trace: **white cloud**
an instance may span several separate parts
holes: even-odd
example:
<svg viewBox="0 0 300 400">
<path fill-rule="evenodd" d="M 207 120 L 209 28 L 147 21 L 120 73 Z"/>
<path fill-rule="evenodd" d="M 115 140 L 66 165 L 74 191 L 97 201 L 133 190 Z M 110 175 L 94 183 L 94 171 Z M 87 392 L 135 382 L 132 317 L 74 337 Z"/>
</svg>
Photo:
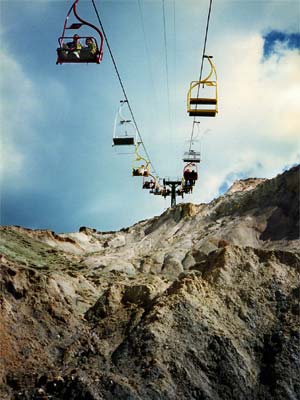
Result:
<svg viewBox="0 0 300 400">
<path fill-rule="evenodd" d="M 262 55 L 263 39 L 257 35 L 236 39 L 233 44 L 224 42 L 223 46 L 233 57 L 227 63 L 221 61 L 219 77 L 220 89 L 220 106 L 219 125 L 242 125 L 246 128 L 238 134 L 256 134 L 282 138 L 287 141 L 297 139 L 299 132 L 299 125 L 297 125 L 297 107 L 300 102 L 300 77 L 298 73 L 300 58 L 296 52 L 285 49 L 279 61 L 275 55 L 262 63 Z M 220 49 L 217 59 L 225 60 Z"/>
<path fill-rule="evenodd" d="M 219 188 L 230 176 L 234 181 L 234 176 L 238 176 L 244 173 L 248 176 L 266 177 L 270 178 L 281 172 L 284 166 L 299 162 L 300 138 L 300 129 L 298 108 L 300 103 L 300 85 L 299 66 L 300 58 L 298 53 L 282 47 L 280 59 L 274 55 L 262 63 L 263 45 L 263 39 L 258 35 L 244 35 L 233 42 L 231 38 L 223 38 L 219 45 L 218 50 L 214 55 L 219 77 L 219 114 L 214 120 L 208 119 L 201 123 L 202 131 L 206 128 L 211 128 L 213 132 L 205 138 L 203 149 L 203 162 L 200 169 L 200 201 L 208 201 L 212 198 L 217 196 Z M 225 53 L 233 55 L 229 59 Z"/>
<path fill-rule="evenodd" d="M 25 158 L 24 153 L 22 150 L 26 135 L 32 135 L 30 129 L 30 125 L 32 118 L 40 113 L 40 108 L 36 98 L 36 91 L 33 82 L 27 78 L 20 65 L 14 60 L 4 51 L 0 52 L 1 72 L 1 107 L 0 111 L 1 119 L 1 160 L 0 169 L 2 178 L 10 178 L 19 174 L 24 166 Z"/>
<path fill-rule="evenodd" d="M 271 57 L 263 62 L 263 38 L 258 34 L 251 33 L 240 36 L 233 41 L 231 37 L 227 36 L 220 40 L 214 56 L 219 80 L 219 115 L 215 118 L 202 118 L 200 126 L 200 138 L 202 137 L 202 162 L 199 168 L 199 181 L 192 196 L 185 196 L 184 202 L 207 202 L 218 196 L 220 187 L 225 182 L 229 185 L 239 177 L 265 177 L 270 178 L 281 172 L 284 166 L 299 162 L 300 139 L 298 109 L 300 102 L 300 77 L 298 72 L 300 59 L 298 53 L 283 47 L 280 49 L 281 57 Z M 169 140 L 166 120 L 159 123 L 159 130 L 154 131 L 151 137 L 151 142 L 156 144 L 154 153 L 160 173 L 180 174 L 182 166 L 181 155 L 189 147 L 186 141 L 190 136 L 193 118 L 184 118 L 182 107 L 185 107 L 184 100 L 188 83 L 183 81 L 177 89 L 177 97 L 173 102 L 177 104 L 178 116 L 173 133 L 173 147 Z M 200 147 L 198 142 L 196 149 Z"/>
<path fill-rule="evenodd" d="M 60 110 L 63 103 L 64 109 L 68 111 L 69 107 L 69 103 L 65 89 L 62 85 L 55 80 L 51 79 L 44 79 L 42 87 L 27 75 L 20 64 L 6 51 L 2 50 L 0 53 L 1 73 L 0 89 L 1 95 L 1 105 L 0 109 L 1 125 L 1 151 L 0 174 L 2 180 L 8 181 L 12 185 L 19 187 L 35 183 L 29 177 L 29 170 L 36 157 L 40 155 L 41 151 L 47 152 L 48 141 L 45 137 L 45 133 L 41 134 L 40 127 L 41 121 L 45 124 L 53 124 L 53 116 L 57 119 L 62 117 Z M 52 134 L 51 143 L 52 149 L 59 145 L 59 137 L 54 138 Z"/>
</svg>

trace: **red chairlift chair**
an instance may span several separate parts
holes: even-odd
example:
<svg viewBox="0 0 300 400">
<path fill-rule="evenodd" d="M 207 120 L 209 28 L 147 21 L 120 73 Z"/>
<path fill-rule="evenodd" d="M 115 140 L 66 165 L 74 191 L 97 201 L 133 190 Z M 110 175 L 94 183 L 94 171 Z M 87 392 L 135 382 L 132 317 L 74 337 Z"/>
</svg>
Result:
<svg viewBox="0 0 300 400">
<path fill-rule="evenodd" d="M 198 178 L 198 176 L 197 165 L 193 162 L 186 164 L 183 171 L 183 176 L 185 183 L 185 185 L 190 185 L 194 186 L 195 182 Z"/>
<path fill-rule="evenodd" d="M 59 46 L 57 49 L 57 59 L 56 64 L 71 63 L 95 63 L 100 64 L 103 56 L 103 44 L 104 40 L 102 32 L 98 28 L 92 24 L 84 20 L 78 15 L 76 7 L 79 0 L 75 0 L 70 9 L 66 17 L 63 29 L 62 37 L 61 35 L 58 39 Z M 91 38 L 93 42 L 96 46 L 96 51 L 94 54 L 90 53 L 84 48 L 78 49 L 78 51 L 71 51 L 68 49 L 68 45 L 65 41 L 69 39 L 73 40 L 73 36 L 66 36 L 66 29 L 77 30 L 84 26 L 88 26 L 97 32 L 99 36 L 99 46 L 95 36 L 79 36 L 79 39 L 86 39 Z M 68 20 L 73 10 L 74 17 L 80 22 L 78 23 L 72 23 L 68 28 L 67 26 Z"/>
</svg>

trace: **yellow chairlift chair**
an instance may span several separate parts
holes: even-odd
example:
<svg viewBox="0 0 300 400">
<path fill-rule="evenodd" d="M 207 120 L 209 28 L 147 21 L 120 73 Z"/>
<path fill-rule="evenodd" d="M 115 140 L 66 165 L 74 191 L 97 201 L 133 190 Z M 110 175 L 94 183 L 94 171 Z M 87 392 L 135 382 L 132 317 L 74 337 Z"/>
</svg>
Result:
<svg viewBox="0 0 300 400">
<path fill-rule="evenodd" d="M 211 69 L 207 77 L 199 81 L 192 81 L 187 96 L 187 111 L 189 114 L 189 116 L 198 117 L 215 117 L 218 112 L 218 97 L 217 76 L 215 67 L 211 60 L 213 56 L 204 56 L 208 61 L 210 65 Z M 196 97 L 195 95 L 196 87 L 197 89 Z"/>
<path fill-rule="evenodd" d="M 139 176 L 148 177 L 150 174 L 150 162 L 139 154 L 139 147 L 141 143 L 142 142 L 138 142 L 135 147 L 135 156 L 136 156 L 133 162 L 132 176 Z M 141 165 L 141 162 L 145 162 L 143 163 Z"/>
</svg>

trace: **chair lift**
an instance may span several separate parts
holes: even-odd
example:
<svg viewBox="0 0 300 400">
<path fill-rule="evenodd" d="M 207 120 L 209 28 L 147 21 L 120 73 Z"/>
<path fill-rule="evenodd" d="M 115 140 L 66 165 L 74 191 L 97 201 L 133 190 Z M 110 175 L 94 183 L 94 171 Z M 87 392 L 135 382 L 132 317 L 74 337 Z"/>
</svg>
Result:
<svg viewBox="0 0 300 400">
<path fill-rule="evenodd" d="M 142 188 L 145 189 L 152 190 L 156 187 L 157 183 L 157 179 L 151 174 L 149 174 L 148 177 L 143 176 L 143 183 Z M 148 178 L 150 177 L 151 179 Z"/>
<path fill-rule="evenodd" d="M 182 181 L 182 183 L 180 189 L 179 187 L 180 193 L 178 193 L 178 195 L 182 195 L 183 198 L 183 194 L 187 194 L 192 193 L 193 189 L 193 185 L 189 182 L 191 181 L 186 181 L 183 176 Z"/>
<path fill-rule="evenodd" d="M 114 127 L 113 142 L 113 146 L 130 146 L 136 144 L 137 134 L 136 128 L 132 121 L 123 117 L 122 110 L 125 104 L 129 104 L 127 100 L 120 100 L 120 106 L 116 115 Z"/>
<path fill-rule="evenodd" d="M 189 114 L 189 116 L 200 117 L 215 117 L 218 112 L 218 99 L 217 76 L 215 67 L 212 61 L 212 56 L 207 56 L 203 56 L 208 60 L 211 69 L 207 77 L 199 81 L 192 81 L 187 96 L 187 111 Z M 193 94 L 196 87 L 197 89 L 197 98 Z M 199 104 L 202 107 L 198 108 Z M 209 97 L 202 97 L 205 96 L 211 96 Z"/>
<path fill-rule="evenodd" d="M 182 187 L 183 193 L 188 194 L 192 193 L 193 191 L 193 185 L 185 183 L 184 183 Z"/>
<path fill-rule="evenodd" d="M 162 188 L 162 192 L 161 194 L 165 199 L 167 196 L 171 196 L 171 191 L 168 187 L 167 189 L 165 186 Z"/>
<path fill-rule="evenodd" d="M 183 157 L 183 161 L 189 163 L 200 163 L 201 159 L 200 158 L 200 152 L 190 149 L 190 150 L 184 153 Z"/>
<path fill-rule="evenodd" d="M 57 59 L 56 64 L 71 63 L 95 63 L 100 64 L 103 56 L 103 44 L 104 40 L 102 32 L 95 26 L 79 17 L 76 7 L 79 0 L 75 0 L 70 9 L 66 17 L 63 29 L 62 36 L 58 38 L 59 46 L 57 50 Z M 79 39 L 86 39 L 90 38 L 96 48 L 95 53 L 91 53 L 87 48 L 82 48 L 77 51 L 70 51 L 68 48 L 68 43 L 65 43 L 66 39 L 69 40 L 69 39 L 73 40 L 75 36 L 66 36 L 66 29 L 74 30 L 78 30 L 83 26 L 87 26 L 91 28 L 96 31 L 99 36 L 99 46 L 95 37 L 91 36 L 79 36 L 77 35 Z M 75 17 L 79 22 L 72 23 L 70 26 L 67 26 L 68 20 L 72 12 L 72 10 Z"/>
<path fill-rule="evenodd" d="M 187 163 L 200 163 L 201 161 L 201 153 L 202 152 L 193 150 L 193 146 L 195 148 L 197 143 L 199 140 L 197 137 L 200 135 L 200 130 L 199 125 L 200 127 L 200 122 L 194 120 L 193 124 L 193 128 L 192 135 L 190 140 L 188 140 L 189 146 L 189 150 L 183 153 L 183 161 Z M 198 133 L 194 135 L 194 127 L 197 126 L 198 128 Z M 200 140 L 200 146 L 201 148 L 201 138 Z"/>
<path fill-rule="evenodd" d="M 184 186 L 194 186 L 195 184 L 195 182 L 198 178 L 198 174 L 197 167 L 196 163 L 193 162 L 189 162 L 191 163 L 186 164 L 183 170 L 183 171 Z"/>
<path fill-rule="evenodd" d="M 149 193 L 155 195 L 155 196 L 157 195 L 159 196 L 163 194 L 163 186 L 158 182 L 157 181 L 155 186 L 152 190 L 151 189 Z"/>
<path fill-rule="evenodd" d="M 182 196 L 180 197 L 184 198 L 184 192 L 185 194 L 184 189 L 182 185 L 176 190 L 176 195 L 178 196 Z"/>
<path fill-rule="evenodd" d="M 135 156 L 136 156 L 133 163 L 132 174 L 132 176 L 139 176 L 148 177 L 150 174 L 150 162 L 145 158 L 141 156 L 140 155 L 138 151 L 139 151 L 139 147 L 142 142 L 138 142 L 135 146 Z M 145 164 L 143 164 L 136 166 L 136 163 L 144 160 Z"/>
<path fill-rule="evenodd" d="M 148 193 L 155 195 L 161 195 L 162 193 L 162 189 L 158 186 L 153 189 L 149 191 L 151 192 Z"/>
</svg>

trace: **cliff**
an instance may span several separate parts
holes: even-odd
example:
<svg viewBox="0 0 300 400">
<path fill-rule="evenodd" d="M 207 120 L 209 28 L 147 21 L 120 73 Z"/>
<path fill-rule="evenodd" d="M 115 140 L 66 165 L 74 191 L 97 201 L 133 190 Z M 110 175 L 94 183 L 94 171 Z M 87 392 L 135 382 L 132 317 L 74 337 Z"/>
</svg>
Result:
<svg viewBox="0 0 300 400">
<path fill-rule="evenodd" d="M 300 241 L 299 236 L 299 165 L 272 179 L 249 179 L 236 182 L 226 194 L 208 204 L 181 204 L 159 216 L 116 232 L 102 232 L 82 226 L 77 233 L 59 234 L 49 231 L 10 227 L 1 227 L 1 276 L 0 319 L 1 359 L 0 394 L 2 399 L 91 399 L 171 400 L 212 399 L 300 399 L 299 356 Z"/>
</svg>

